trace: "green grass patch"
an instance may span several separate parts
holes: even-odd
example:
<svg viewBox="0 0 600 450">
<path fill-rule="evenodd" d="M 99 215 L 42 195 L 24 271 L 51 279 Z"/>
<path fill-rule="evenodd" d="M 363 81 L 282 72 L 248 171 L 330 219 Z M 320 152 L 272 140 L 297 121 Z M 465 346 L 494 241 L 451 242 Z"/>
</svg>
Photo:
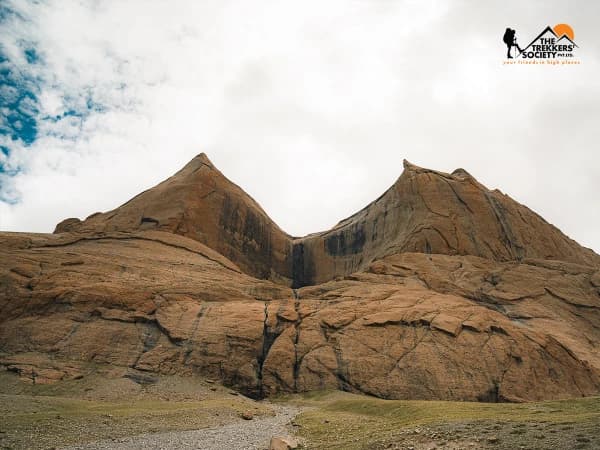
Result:
<svg viewBox="0 0 600 450">
<path fill-rule="evenodd" d="M 311 408 L 295 419 L 300 426 L 299 433 L 316 448 L 347 449 L 367 448 L 388 436 L 396 434 L 399 429 L 431 425 L 473 422 L 486 423 L 484 431 L 492 433 L 502 429 L 504 424 L 509 424 L 514 427 L 513 437 L 528 433 L 526 423 L 535 422 L 535 426 L 543 424 L 558 424 L 588 422 L 592 421 L 600 423 L 600 397 L 519 404 L 434 401 L 417 401 L 385 400 L 340 392 L 325 392 L 285 397 L 279 401 L 288 401 Z"/>
</svg>

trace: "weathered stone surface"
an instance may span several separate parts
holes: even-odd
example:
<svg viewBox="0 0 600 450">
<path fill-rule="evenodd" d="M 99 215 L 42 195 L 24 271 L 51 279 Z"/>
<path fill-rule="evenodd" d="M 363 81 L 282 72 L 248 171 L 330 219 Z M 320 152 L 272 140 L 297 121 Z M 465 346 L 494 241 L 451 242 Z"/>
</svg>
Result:
<svg viewBox="0 0 600 450">
<path fill-rule="evenodd" d="M 73 376 L 66 368 L 72 360 L 105 363 L 157 373 L 204 374 L 254 396 L 326 388 L 337 388 L 389 398 L 434 398 L 480 400 L 524 400 L 596 394 L 599 390 L 600 299 L 591 282 L 595 269 L 552 263 L 501 263 L 482 258 L 411 253 L 393 255 L 373 263 L 366 271 L 347 278 L 293 291 L 288 288 L 247 276 L 193 240 L 163 232 L 139 232 L 126 235 L 118 233 L 81 241 L 66 235 L 1 234 L 0 292 L 2 365 L 28 378 L 30 368 L 39 380 L 66 379 Z M 14 361 L 15 355 L 50 355 L 54 363 L 37 365 L 36 358 Z M 63 266 L 75 254 L 84 264 Z M 16 250 L 14 239 L 28 244 Z"/>
<path fill-rule="evenodd" d="M 399 181 L 382 197 L 332 231 L 293 241 L 260 214 L 241 190 L 234 196 L 243 215 L 235 229 L 221 230 L 219 219 L 230 183 L 200 156 L 176 176 L 111 213 L 59 225 L 57 234 L 0 233 L 0 365 L 29 382 L 54 382 L 87 375 L 87 364 L 111 364 L 122 373 L 202 374 L 257 398 L 278 393 L 334 388 L 391 398 L 515 401 L 559 398 L 600 394 L 600 305 L 598 256 L 574 243 L 526 208 L 497 193 L 490 193 L 462 170 L 449 175 L 408 166 Z M 257 253 L 245 253 L 244 243 L 256 230 L 243 224 L 254 215 L 270 237 Z M 311 277 L 297 271 L 299 260 L 314 265 Z M 352 233 L 362 227 L 366 230 L 361 251 Z M 142 211 L 159 222 L 140 222 Z M 218 189 L 212 193 L 204 192 L 212 182 Z M 304 245 L 301 259 L 297 243 Z"/>
<path fill-rule="evenodd" d="M 269 450 L 292 450 L 298 448 L 298 442 L 290 436 L 283 437 L 273 436 L 270 441 Z"/>
<path fill-rule="evenodd" d="M 586 265 L 600 265 L 600 257 L 590 250 L 582 247 L 532 211 L 497 190 L 489 190 L 461 168 L 450 174 L 417 167 L 405 161 L 403 174 L 383 195 L 354 215 L 340 222 L 331 230 L 301 238 L 294 238 L 286 234 L 272 221 L 255 201 L 218 171 L 204 154 L 200 154 L 172 177 L 137 196 L 113 211 L 93 214 L 85 220 L 70 218 L 57 225 L 55 233 L 71 232 L 88 233 L 115 231 L 161 230 L 179 234 L 201 242 L 231 260 L 249 275 L 296 287 L 318 284 L 362 270 L 375 260 L 398 252 L 421 252 L 430 254 L 473 255 L 499 261 L 521 260 L 529 258 L 558 260 Z"/>
<path fill-rule="evenodd" d="M 405 161 L 404 171 L 395 184 L 376 200 L 357 213 L 337 224 L 333 229 L 294 240 L 292 254 L 294 261 L 292 272 L 296 287 L 320 283 L 361 270 L 378 258 L 401 252 L 420 252 L 430 254 L 469 255 L 479 256 L 497 261 L 521 260 L 531 258 L 559 260 L 588 265 L 600 265 L 600 257 L 590 250 L 580 246 L 534 212 L 497 190 L 489 190 L 460 168 L 450 174 L 417 167 Z"/>
<path fill-rule="evenodd" d="M 189 237 L 210 247 L 234 262 L 247 273 L 255 277 L 270 279 L 289 284 L 290 272 L 288 265 L 291 238 L 279 228 L 253 199 L 216 169 L 206 155 L 201 153 L 176 174 L 158 185 L 141 193 L 117 209 L 104 213 L 95 213 L 83 221 L 75 218 L 67 219 L 56 226 L 55 233 L 73 232 L 84 233 L 155 230 L 165 231 Z"/>
</svg>

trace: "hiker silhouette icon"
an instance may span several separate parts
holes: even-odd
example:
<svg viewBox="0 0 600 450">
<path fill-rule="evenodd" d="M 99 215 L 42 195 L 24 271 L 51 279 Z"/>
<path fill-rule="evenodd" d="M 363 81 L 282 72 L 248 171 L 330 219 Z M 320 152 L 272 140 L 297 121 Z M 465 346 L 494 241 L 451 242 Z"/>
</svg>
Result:
<svg viewBox="0 0 600 450">
<path fill-rule="evenodd" d="M 522 50 L 517 43 L 516 35 L 516 31 L 510 28 L 506 28 L 503 38 L 503 42 L 507 45 L 507 59 L 513 59 L 513 56 L 511 54 L 511 50 L 514 46 L 521 54 Z"/>
</svg>

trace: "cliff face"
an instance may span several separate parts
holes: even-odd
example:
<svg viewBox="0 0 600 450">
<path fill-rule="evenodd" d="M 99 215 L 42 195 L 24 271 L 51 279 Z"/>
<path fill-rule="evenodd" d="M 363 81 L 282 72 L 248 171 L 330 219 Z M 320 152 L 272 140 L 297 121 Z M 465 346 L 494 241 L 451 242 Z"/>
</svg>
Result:
<svg viewBox="0 0 600 450">
<path fill-rule="evenodd" d="M 145 231 L 137 232 L 109 232 L 102 235 L 45 235 L 0 233 L 0 366 L 19 374 L 25 382 L 46 383 L 86 376 L 99 364 L 109 364 L 130 373 L 198 374 L 217 379 L 253 397 L 321 389 L 340 389 L 388 398 L 517 401 L 596 395 L 600 392 L 600 269 L 561 262 L 537 260 L 502 263 L 477 257 L 400 253 L 376 261 L 363 271 L 340 280 L 295 290 L 246 275 L 223 256 L 194 240 L 166 232 Z"/>
<path fill-rule="evenodd" d="M 173 176 L 156 186 L 138 195 L 123 205 L 109 212 L 94 214 L 83 221 L 72 218 L 58 224 L 54 233 L 70 232 L 87 233 L 152 230 L 166 231 L 188 237 L 206 245 L 233 261 L 246 273 L 259 278 L 276 280 L 285 283 L 291 283 L 289 265 L 290 237 L 279 228 L 253 199 L 216 169 L 203 152 Z"/>
<path fill-rule="evenodd" d="M 293 241 L 294 277 L 297 286 L 316 284 L 361 270 L 378 258 L 396 253 L 417 252 L 428 254 L 471 255 L 499 261 L 519 261 L 525 258 L 553 259 L 584 264 L 598 263 L 599 257 L 590 250 L 582 247 L 529 209 L 497 190 L 490 191 L 461 168 L 449 174 L 421 168 L 404 161 L 404 171 L 395 184 L 376 200 L 357 213 L 337 224 L 333 229 Z"/>
<path fill-rule="evenodd" d="M 219 173 L 204 155 L 200 155 L 174 176 L 110 212 L 94 215 L 83 221 L 68 219 L 57 226 L 55 234 L 0 233 L 0 366 L 17 373 L 25 382 L 48 383 L 85 376 L 98 364 L 109 364 L 122 371 L 211 376 L 256 398 L 277 393 L 336 388 L 388 398 L 518 401 L 600 394 L 600 257 L 575 243 L 530 210 L 497 191 L 489 191 L 461 169 L 447 175 L 407 164 L 399 180 L 377 200 L 329 231 L 294 239 L 282 232 L 250 197 Z"/>
<path fill-rule="evenodd" d="M 293 238 L 282 231 L 252 198 L 218 171 L 204 154 L 200 154 L 174 176 L 137 196 L 113 211 L 95 214 L 82 221 L 69 218 L 57 225 L 55 232 L 95 233 L 113 231 L 160 230 L 182 235 L 201 242 L 230 259 L 249 275 L 297 287 L 318 284 L 361 270 L 377 259 L 391 254 L 405 252 L 420 252 L 428 254 L 469 255 L 500 261 L 517 261 L 527 258 L 554 259 L 583 264 L 599 263 L 600 257 L 590 250 L 582 247 L 532 211 L 497 190 L 490 191 L 461 168 L 450 174 L 417 167 L 405 161 L 403 173 L 394 185 L 376 200 L 352 216 L 342 221 L 330 230 L 300 238 Z"/>
</svg>

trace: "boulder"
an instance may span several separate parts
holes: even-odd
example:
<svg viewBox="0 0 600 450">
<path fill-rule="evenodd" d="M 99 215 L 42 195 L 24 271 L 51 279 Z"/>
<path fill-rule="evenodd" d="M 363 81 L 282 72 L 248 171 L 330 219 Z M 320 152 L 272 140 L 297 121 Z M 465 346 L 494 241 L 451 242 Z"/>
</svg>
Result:
<svg viewBox="0 0 600 450">
<path fill-rule="evenodd" d="M 298 448 L 298 442 L 294 439 L 290 437 L 280 437 L 276 436 L 271 438 L 269 448 L 269 450 L 292 450 Z"/>
</svg>

